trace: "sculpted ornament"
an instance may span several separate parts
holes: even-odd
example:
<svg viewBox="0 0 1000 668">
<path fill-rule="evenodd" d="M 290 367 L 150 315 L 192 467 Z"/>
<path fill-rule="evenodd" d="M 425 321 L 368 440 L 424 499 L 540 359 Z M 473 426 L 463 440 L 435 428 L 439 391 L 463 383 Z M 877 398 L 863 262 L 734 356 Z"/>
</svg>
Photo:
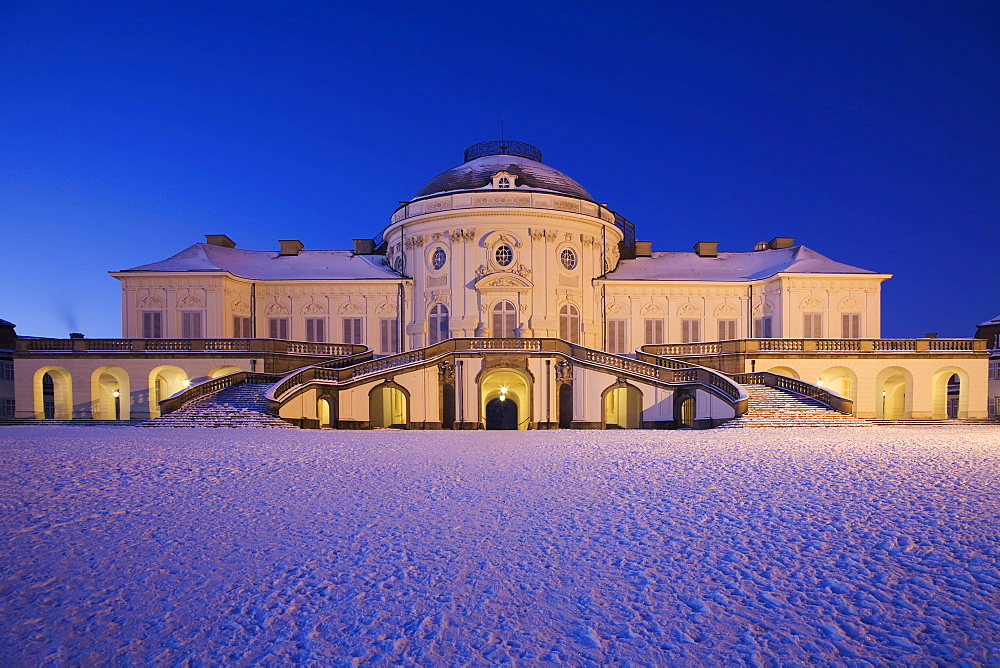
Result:
<svg viewBox="0 0 1000 668">
<path fill-rule="evenodd" d="M 203 305 L 202 301 L 198 298 L 194 296 L 189 294 L 182 299 L 178 302 L 178 308 L 201 308 Z"/>
<path fill-rule="evenodd" d="M 145 297 L 138 301 L 138 306 L 141 308 L 162 308 L 162 303 L 160 299 L 154 296 L 149 295 Z"/>
<path fill-rule="evenodd" d="M 409 237 L 405 240 L 405 246 L 410 249 L 423 247 L 425 239 L 424 235 L 420 234 Z"/>
<path fill-rule="evenodd" d="M 325 314 L 326 312 L 325 308 L 319 304 L 312 302 L 303 307 L 301 312 L 306 315 Z"/>
<path fill-rule="evenodd" d="M 270 315 L 283 315 L 288 313 L 288 309 L 282 304 L 275 302 L 268 305 L 265 310 L 265 314 Z"/>
</svg>

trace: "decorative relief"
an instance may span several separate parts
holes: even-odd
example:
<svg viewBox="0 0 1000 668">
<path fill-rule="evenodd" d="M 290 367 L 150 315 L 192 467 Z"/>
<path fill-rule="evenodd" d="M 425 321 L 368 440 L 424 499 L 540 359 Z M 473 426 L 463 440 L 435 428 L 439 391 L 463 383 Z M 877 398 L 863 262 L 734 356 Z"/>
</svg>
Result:
<svg viewBox="0 0 1000 668">
<path fill-rule="evenodd" d="M 600 245 L 599 241 L 596 237 L 589 235 L 584 235 L 580 234 L 580 240 L 583 246 L 587 247 L 596 246 Z"/>
<path fill-rule="evenodd" d="M 609 261 L 609 265 L 613 268 L 617 266 L 620 257 L 619 250 L 617 245 L 609 244 L 605 246 L 605 254 Z"/>
<path fill-rule="evenodd" d="M 284 315 L 288 313 L 288 308 L 282 304 L 275 302 L 268 305 L 265 310 L 265 314 L 270 315 Z"/>
<path fill-rule="evenodd" d="M 442 276 L 438 277 L 431 277 L 427 279 L 427 285 L 430 287 L 445 286 L 448 282 L 447 276 Z"/>
<path fill-rule="evenodd" d="M 419 234 L 406 238 L 405 243 L 406 248 L 410 249 L 423 247 L 425 239 L 425 235 Z"/>
<path fill-rule="evenodd" d="M 149 295 L 139 300 L 137 304 L 139 308 L 162 308 L 162 301 L 158 298 L 154 296 Z"/>
<path fill-rule="evenodd" d="M 564 234 L 564 241 L 569 242 L 573 241 L 573 236 L 571 233 L 567 232 L 565 233 Z"/>
<path fill-rule="evenodd" d="M 426 202 L 425 205 L 425 211 L 428 212 L 440 211 L 441 210 L 450 209 L 452 206 L 450 198 L 445 198 Z"/>
<path fill-rule="evenodd" d="M 529 229 L 529 233 L 532 239 L 538 241 L 555 241 L 557 237 L 557 232 L 550 232 L 545 230 Z"/>
<path fill-rule="evenodd" d="M 383 315 L 397 315 L 397 309 L 396 304 L 390 302 L 386 302 L 376 308 L 376 314 Z"/>
<path fill-rule="evenodd" d="M 842 300 L 838 306 L 838 309 L 844 311 L 859 311 L 863 309 L 862 304 L 857 300 L 853 298 L 847 298 Z"/>
<path fill-rule="evenodd" d="M 303 307 L 301 310 L 301 314 L 310 315 L 325 314 L 326 310 L 323 306 L 314 302 L 311 302 Z"/>
<path fill-rule="evenodd" d="M 459 229 L 451 232 L 450 236 L 453 241 L 472 242 L 475 237 L 475 229 L 465 230 Z"/>
<path fill-rule="evenodd" d="M 556 199 L 553 203 L 554 208 L 574 212 L 580 212 L 580 204 L 578 201 L 570 200 Z"/>
<path fill-rule="evenodd" d="M 650 303 L 644 306 L 641 311 L 641 314 L 645 316 L 663 316 L 664 312 L 662 308 L 655 304 Z"/>
<path fill-rule="evenodd" d="M 800 304 L 800 308 L 823 308 L 824 305 L 823 302 L 815 297 L 810 297 L 803 300 Z"/>
<path fill-rule="evenodd" d="M 701 316 L 702 312 L 700 308 L 696 305 L 689 302 L 678 308 L 677 315 L 680 316 Z"/>
<path fill-rule="evenodd" d="M 453 382 L 455 379 L 455 366 L 452 362 L 445 360 L 438 365 L 439 382 L 443 383 L 448 382 Z"/>
<path fill-rule="evenodd" d="M 364 310 L 362 307 L 357 304 L 353 303 L 347 303 L 341 307 L 340 312 L 342 314 L 363 314 Z"/>
<path fill-rule="evenodd" d="M 531 274 L 532 273 L 530 269 L 524 265 L 520 263 L 514 268 L 512 272 L 526 279 L 530 280 Z"/>
<path fill-rule="evenodd" d="M 739 309 L 729 304 L 720 305 L 715 311 L 713 315 L 720 316 L 739 316 Z"/>
<path fill-rule="evenodd" d="M 178 305 L 177 303 L 178 308 L 203 308 L 203 302 L 198 298 L 190 294 L 179 300 Z"/>
<path fill-rule="evenodd" d="M 245 303 L 241 301 L 235 301 L 232 306 L 232 310 L 234 313 L 241 314 L 247 313 L 249 310 L 249 306 Z"/>
<path fill-rule="evenodd" d="M 558 285 L 566 287 L 579 287 L 579 279 L 576 277 L 569 277 L 561 275 L 559 276 Z"/>
<path fill-rule="evenodd" d="M 526 195 L 515 195 L 478 195 L 474 196 L 473 201 L 474 206 L 530 206 L 530 196 Z"/>
<path fill-rule="evenodd" d="M 573 380 L 573 365 L 564 359 L 555 364 L 555 377 L 556 381 L 561 381 L 568 382 Z"/>
<path fill-rule="evenodd" d="M 490 287 L 504 287 L 508 286 L 519 287 L 523 287 L 520 283 L 513 281 L 515 280 L 504 278 L 498 278 L 486 284 Z"/>
<path fill-rule="evenodd" d="M 607 309 L 609 314 L 616 315 L 627 315 L 628 309 L 624 306 L 620 304 L 616 303 L 612 303 Z"/>
</svg>

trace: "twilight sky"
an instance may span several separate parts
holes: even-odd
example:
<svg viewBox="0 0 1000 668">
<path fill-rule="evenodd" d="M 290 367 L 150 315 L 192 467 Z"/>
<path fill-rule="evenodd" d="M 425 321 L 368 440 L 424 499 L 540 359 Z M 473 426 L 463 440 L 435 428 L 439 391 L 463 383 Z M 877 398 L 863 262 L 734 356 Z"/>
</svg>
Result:
<svg viewBox="0 0 1000 668">
<path fill-rule="evenodd" d="M 699 240 L 720 241 L 719 251 L 750 251 L 756 241 L 785 235 L 841 262 L 896 275 L 883 285 L 883 337 L 972 336 L 976 324 L 1000 312 L 1000 4 L 993 2 L 589 2 L 491 3 L 299 2 L 67 2 L 0 0 L 0 228 L 7 248 L 0 263 L 0 318 L 15 322 L 21 335 L 65 337 L 72 330 L 94 337 L 120 336 L 120 287 L 106 272 L 164 259 L 210 234 L 227 233 L 242 248 L 278 250 L 277 239 L 299 239 L 310 249 L 350 249 L 350 239 L 380 232 L 393 209 L 437 173 L 460 163 L 466 145 L 498 138 L 503 116 L 508 137 L 541 147 L 546 163 L 566 173 L 637 225 L 637 238 L 654 240 L 653 250 L 686 250 Z"/>
</svg>

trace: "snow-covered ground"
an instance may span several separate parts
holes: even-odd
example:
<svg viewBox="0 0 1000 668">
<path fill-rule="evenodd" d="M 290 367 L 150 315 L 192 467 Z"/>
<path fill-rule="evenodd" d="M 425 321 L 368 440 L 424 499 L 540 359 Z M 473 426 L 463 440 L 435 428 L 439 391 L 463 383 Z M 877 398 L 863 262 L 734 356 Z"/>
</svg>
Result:
<svg viewBox="0 0 1000 668">
<path fill-rule="evenodd" d="M 148 665 L 393 662 L 443 665 L 546 662 L 662 664 L 991 664 L 1000 658 L 1000 428 L 981 427 L 641 432 L 337 432 L 59 427 L 0 427 L 0 651 L 6 664 Z"/>
</svg>

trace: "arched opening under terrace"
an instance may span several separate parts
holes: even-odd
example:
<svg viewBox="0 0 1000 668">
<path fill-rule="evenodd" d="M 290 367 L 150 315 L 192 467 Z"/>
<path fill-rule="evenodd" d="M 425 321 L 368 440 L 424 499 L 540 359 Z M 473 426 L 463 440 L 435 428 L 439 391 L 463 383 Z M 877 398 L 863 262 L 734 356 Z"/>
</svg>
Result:
<svg viewBox="0 0 1000 668">
<path fill-rule="evenodd" d="M 39 368 L 35 373 L 33 379 L 34 413 L 37 420 L 47 419 L 68 420 L 72 419 L 72 376 L 64 367 L 50 366 Z"/>
<path fill-rule="evenodd" d="M 913 385 L 912 376 L 909 371 L 901 367 L 889 367 L 880 371 L 876 377 L 876 414 L 879 419 L 895 420 L 908 419 L 912 416 L 912 389 Z"/>
<path fill-rule="evenodd" d="M 103 366 L 95 370 L 91 376 L 91 409 L 93 419 L 108 420 L 130 420 L 131 398 L 130 380 L 127 371 L 120 367 L 112 366 Z"/>
<path fill-rule="evenodd" d="M 483 427 L 487 429 L 528 429 L 531 417 L 531 380 L 520 370 L 504 367 L 489 370 L 480 377 L 480 407 Z"/>
<path fill-rule="evenodd" d="M 623 381 L 619 381 L 605 390 L 602 394 L 602 411 L 603 425 L 605 429 L 628 428 L 632 429 L 641 427 L 642 394 L 639 389 Z"/>
<path fill-rule="evenodd" d="M 371 389 L 369 396 L 369 420 L 372 428 L 407 428 L 409 423 L 409 393 L 399 385 L 391 381 L 387 381 Z"/>
<path fill-rule="evenodd" d="M 966 371 L 957 367 L 945 367 L 936 371 L 932 377 L 931 395 L 932 401 L 932 419 L 952 419 L 968 417 L 968 375 Z"/>
<path fill-rule="evenodd" d="M 161 415 L 159 402 L 189 387 L 191 383 L 186 372 L 182 368 L 171 365 L 162 365 L 151 370 L 149 374 L 149 411 L 151 419 Z"/>
</svg>

